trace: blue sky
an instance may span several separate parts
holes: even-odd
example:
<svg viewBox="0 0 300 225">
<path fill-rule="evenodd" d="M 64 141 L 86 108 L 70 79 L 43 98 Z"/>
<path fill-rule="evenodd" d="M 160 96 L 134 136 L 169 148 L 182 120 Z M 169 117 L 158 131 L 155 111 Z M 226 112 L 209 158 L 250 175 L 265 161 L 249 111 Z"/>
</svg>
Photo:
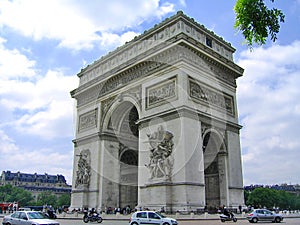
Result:
<svg viewBox="0 0 300 225">
<path fill-rule="evenodd" d="M 300 0 L 277 0 L 273 5 L 283 10 L 286 16 L 286 21 L 282 26 L 276 43 L 269 42 L 263 47 L 255 47 L 251 53 L 244 43 L 243 37 L 233 28 L 235 15 L 233 9 L 235 1 L 205 0 L 130 0 L 126 1 L 118 0 L 28 0 L 24 1 L 8 0 L 0 0 L 0 171 L 7 170 L 34 173 L 64 174 L 70 184 L 72 175 L 75 101 L 70 97 L 69 92 L 77 87 L 78 83 L 77 73 L 84 67 L 138 35 L 151 28 L 157 23 L 181 10 L 187 15 L 225 39 L 237 49 L 234 58 L 236 63 L 245 69 L 244 76 L 238 79 L 238 106 L 240 123 L 243 127 L 241 132 L 244 184 L 263 184 L 300 183 L 300 137 L 300 8 Z"/>
</svg>

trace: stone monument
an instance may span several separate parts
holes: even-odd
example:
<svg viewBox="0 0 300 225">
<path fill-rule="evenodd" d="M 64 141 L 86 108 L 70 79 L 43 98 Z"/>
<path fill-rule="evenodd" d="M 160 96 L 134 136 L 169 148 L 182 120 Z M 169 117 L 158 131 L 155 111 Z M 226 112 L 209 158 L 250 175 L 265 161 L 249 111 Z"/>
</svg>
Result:
<svg viewBox="0 0 300 225">
<path fill-rule="evenodd" d="M 221 38 L 181 12 L 169 18 L 78 72 L 80 82 L 78 88 L 72 91 L 71 95 L 76 101 L 76 135 L 74 141 L 74 161 L 71 208 L 93 207 L 102 210 L 121 207 L 158 210 L 162 208 L 170 212 L 203 210 L 206 206 L 215 208 L 223 205 L 236 208 L 244 203 L 240 143 L 236 93 L 236 79 L 243 75 L 243 69 L 234 63 L 233 58 L 234 48 Z"/>
</svg>

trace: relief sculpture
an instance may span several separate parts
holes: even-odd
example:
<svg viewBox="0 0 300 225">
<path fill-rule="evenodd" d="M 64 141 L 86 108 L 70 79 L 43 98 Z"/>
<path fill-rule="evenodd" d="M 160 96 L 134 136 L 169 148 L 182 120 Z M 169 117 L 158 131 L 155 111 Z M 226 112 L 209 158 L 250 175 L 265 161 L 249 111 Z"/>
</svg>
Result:
<svg viewBox="0 0 300 225">
<path fill-rule="evenodd" d="M 82 184 L 89 186 L 90 180 L 91 171 L 90 162 L 90 151 L 88 150 L 82 150 L 78 156 L 79 156 L 78 165 L 78 169 L 76 172 L 76 178 L 75 187 L 77 187 Z"/>
<path fill-rule="evenodd" d="M 150 179 L 159 178 L 169 179 L 171 178 L 174 161 L 174 159 L 172 155 L 173 147 L 174 144 L 172 138 L 173 140 L 173 135 L 170 131 L 165 131 L 163 127 L 161 126 L 160 126 L 157 131 L 151 134 L 147 134 L 150 146 L 150 160 L 149 164 L 144 165 L 149 169 L 150 175 Z"/>
</svg>

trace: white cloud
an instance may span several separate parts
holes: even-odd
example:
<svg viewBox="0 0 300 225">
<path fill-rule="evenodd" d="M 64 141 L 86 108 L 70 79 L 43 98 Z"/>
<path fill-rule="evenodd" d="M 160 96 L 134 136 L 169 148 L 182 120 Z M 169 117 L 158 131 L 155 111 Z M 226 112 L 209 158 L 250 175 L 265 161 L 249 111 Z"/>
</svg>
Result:
<svg viewBox="0 0 300 225">
<path fill-rule="evenodd" d="M 0 146 L 1 146 L 0 150 L 0 154 L 2 155 L 7 153 L 10 154 L 15 151 L 19 149 L 18 148 L 15 144 L 13 140 L 9 137 L 7 136 L 3 130 L 0 130 Z"/>
<path fill-rule="evenodd" d="M 242 137 L 244 172 L 245 183 L 265 183 L 288 182 L 297 183 L 297 171 L 300 171 L 300 166 L 298 163 L 300 145 L 300 141 L 298 136 L 300 132 L 300 115 L 299 111 L 300 105 L 300 91 L 299 87 L 300 81 L 300 63 L 299 59 L 300 51 L 300 41 L 295 41 L 291 45 L 283 46 L 275 45 L 268 48 L 260 48 L 256 49 L 252 52 L 243 52 L 238 62 L 245 70 L 244 76 L 238 80 L 238 102 L 240 118 L 243 128 L 241 132 Z"/>
<path fill-rule="evenodd" d="M 29 59 L 19 51 L 15 50 L 9 50 L 4 47 L 5 40 L 1 38 L 0 43 L 0 114 L 3 119 L 5 114 L 9 120 L 3 120 L 0 124 L 2 126 L 12 125 L 14 129 L 28 134 L 35 135 L 45 138 L 52 138 L 62 136 L 72 136 L 73 132 L 72 121 L 74 105 L 73 101 L 70 96 L 69 92 L 78 86 L 78 78 L 75 76 L 65 76 L 62 71 L 58 69 L 49 70 L 46 74 L 40 74 L 35 68 L 35 61 Z M 18 113 L 19 110 L 23 113 Z"/>
<path fill-rule="evenodd" d="M 22 110 L 24 114 L 15 115 L 16 119 L 10 122 L 15 128 L 21 132 L 25 132 L 29 134 L 40 136 L 44 138 L 52 138 L 62 136 L 70 136 L 73 134 L 72 129 L 73 103 L 73 101 L 70 96 L 69 91 L 76 88 L 78 82 L 76 76 L 65 76 L 59 71 L 49 71 L 45 76 L 40 78 L 35 82 L 24 82 L 16 80 L 11 80 L 2 82 L 6 88 L 5 93 L 2 90 L 2 96 L 0 100 L 0 106 L 10 110 L 12 113 L 16 110 Z"/>
<path fill-rule="evenodd" d="M 21 149 L 15 146 L 10 149 L 5 149 L 1 148 L 0 151 L 2 161 L 1 162 L 1 167 L 14 172 L 19 171 L 26 173 L 32 173 L 39 172 L 37 173 L 59 174 L 63 174 L 67 180 L 70 185 L 72 181 L 72 160 L 70 160 L 72 156 L 72 151 L 67 151 L 61 152 L 57 151 L 53 151 L 53 149 Z M 11 140 L 2 140 L 3 133 L 1 132 L 0 140 L 1 146 L 12 146 Z"/>
<path fill-rule="evenodd" d="M 156 16 L 160 18 L 166 14 L 174 11 L 174 5 L 170 3 L 159 4 L 159 0 L 152 0 L 142 1 L 138 0 L 126 1 L 113 0 L 107 1 L 91 1 L 53 0 L 28 0 L 24 1 L 16 0 L 12 1 L 6 0 L 0 1 L 0 27 L 9 27 L 25 36 L 34 38 L 35 40 L 48 39 L 54 39 L 59 41 L 59 46 L 69 48 L 76 50 L 92 48 L 98 42 L 106 44 L 107 40 L 107 36 L 113 36 L 114 43 L 120 43 L 115 39 L 119 38 L 122 41 L 129 41 L 132 35 L 119 35 L 121 29 L 135 27 L 143 22 Z"/>
<path fill-rule="evenodd" d="M 139 35 L 138 33 L 132 32 L 127 32 L 121 35 L 119 35 L 107 32 L 103 32 L 102 35 L 100 44 L 106 49 L 106 50 L 111 49 L 115 46 L 120 46 L 126 42 L 132 40 L 134 37 Z"/>
<path fill-rule="evenodd" d="M 34 68 L 36 62 L 32 60 L 30 60 L 19 51 L 17 49 L 9 50 L 10 49 L 5 49 L 4 45 L 6 41 L 6 40 L 0 37 L 0 79 L 3 80 L 7 80 L 11 78 L 21 78 L 21 77 L 25 78 L 30 78 L 36 75 Z M 1 88 L 0 89 L 0 95 L 1 93 L 5 87 L 0 84 Z"/>
</svg>

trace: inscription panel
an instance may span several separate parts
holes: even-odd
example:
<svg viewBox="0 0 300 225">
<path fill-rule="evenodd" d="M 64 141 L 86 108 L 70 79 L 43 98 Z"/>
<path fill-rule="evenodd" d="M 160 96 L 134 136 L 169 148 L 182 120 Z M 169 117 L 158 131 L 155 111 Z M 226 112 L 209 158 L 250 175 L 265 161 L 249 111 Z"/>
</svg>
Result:
<svg viewBox="0 0 300 225">
<path fill-rule="evenodd" d="M 96 127 L 97 125 L 98 109 L 97 109 L 90 111 L 79 116 L 79 131 L 80 131 Z"/>
<path fill-rule="evenodd" d="M 205 85 L 200 83 L 193 80 L 189 80 L 189 94 L 190 96 L 193 100 L 205 102 L 223 110 L 225 110 L 228 114 L 233 115 L 235 114 L 234 109 L 234 104 L 233 97 L 223 92 L 221 92 L 215 91 L 209 88 Z"/>
<path fill-rule="evenodd" d="M 176 79 L 175 77 L 171 79 L 163 82 L 163 83 L 156 85 L 158 84 L 148 87 L 146 90 L 146 108 L 149 108 L 158 106 L 165 103 L 165 102 L 169 100 L 169 101 L 174 100 L 177 96 L 176 83 Z"/>
</svg>

